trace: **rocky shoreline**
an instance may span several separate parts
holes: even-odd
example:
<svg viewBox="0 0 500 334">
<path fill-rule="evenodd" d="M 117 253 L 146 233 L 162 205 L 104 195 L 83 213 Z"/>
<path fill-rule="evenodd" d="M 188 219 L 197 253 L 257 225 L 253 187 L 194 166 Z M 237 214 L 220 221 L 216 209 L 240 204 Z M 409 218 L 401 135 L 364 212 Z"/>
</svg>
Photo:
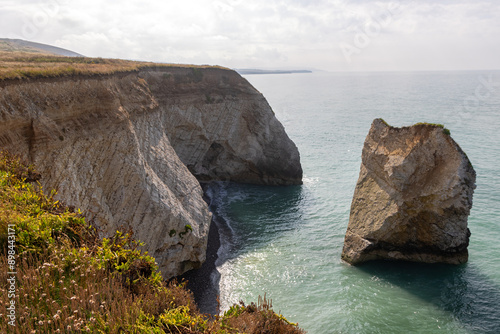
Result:
<svg viewBox="0 0 500 334">
<path fill-rule="evenodd" d="M 201 312 L 206 314 L 217 315 L 218 313 L 218 302 L 219 290 L 218 283 L 220 275 L 216 268 L 216 262 L 218 258 L 218 252 L 220 248 L 220 237 L 219 230 L 216 223 L 212 221 L 209 231 L 206 255 L 206 260 L 200 268 L 189 271 L 181 276 L 177 277 L 177 281 L 187 280 L 187 287 L 193 294 L 197 305 Z M 213 219 L 217 219 L 215 216 Z"/>
</svg>

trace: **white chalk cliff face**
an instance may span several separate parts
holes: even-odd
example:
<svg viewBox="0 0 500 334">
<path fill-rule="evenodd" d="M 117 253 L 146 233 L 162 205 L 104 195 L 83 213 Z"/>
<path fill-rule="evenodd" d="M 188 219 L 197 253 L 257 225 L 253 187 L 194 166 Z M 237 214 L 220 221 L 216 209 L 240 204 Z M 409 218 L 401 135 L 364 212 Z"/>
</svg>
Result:
<svg viewBox="0 0 500 334">
<path fill-rule="evenodd" d="M 403 260 L 432 263 L 436 262 L 456 264 L 467 262 L 470 231 L 467 227 L 467 219 L 471 208 L 476 175 L 470 161 L 458 145 L 442 127 L 428 124 L 419 124 L 409 127 L 397 128 L 389 126 L 382 119 L 375 119 L 364 143 L 360 173 L 353 198 L 348 226 L 341 259 L 353 264 L 379 259 Z"/>
<path fill-rule="evenodd" d="M 203 180 L 222 179 L 272 184 L 292 184 L 301 182 L 301 173 L 298 151 L 255 89 L 233 71 L 221 69 L 198 69 L 173 67 L 136 73 L 124 73 L 103 77 L 81 77 L 0 83 L 0 147 L 19 155 L 37 166 L 43 187 L 57 189 L 59 198 L 66 203 L 82 209 L 92 223 L 100 229 L 102 237 L 110 235 L 119 228 L 132 229 L 135 238 L 146 243 L 145 249 L 155 257 L 165 278 L 173 277 L 198 266 L 204 261 L 211 215 L 203 199 L 201 187 L 186 165 Z M 281 168 L 274 159 L 266 158 L 275 154 L 284 159 Z M 247 115 L 263 113 L 264 119 L 249 119 Z M 241 87 L 231 90 L 232 80 L 236 80 Z M 239 99 L 240 90 L 252 92 Z M 209 97 L 218 99 L 212 104 Z M 231 93 L 223 93 L 228 86 Z M 265 110 L 248 110 L 253 108 L 264 108 Z M 227 81 L 227 87 L 220 85 Z"/>
<path fill-rule="evenodd" d="M 288 137 L 282 125 L 277 119 L 263 95 L 236 72 L 217 69 L 200 70 L 186 68 L 173 74 L 158 72 L 147 72 L 141 73 L 148 83 L 158 102 L 169 139 L 179 157 L 196 177 L 202 181 L 209 180 L 223 180 L 248 183 L 280 185 L 302 184 L 302 172 L 298 150 L 295 145 Z"/>
</svg>

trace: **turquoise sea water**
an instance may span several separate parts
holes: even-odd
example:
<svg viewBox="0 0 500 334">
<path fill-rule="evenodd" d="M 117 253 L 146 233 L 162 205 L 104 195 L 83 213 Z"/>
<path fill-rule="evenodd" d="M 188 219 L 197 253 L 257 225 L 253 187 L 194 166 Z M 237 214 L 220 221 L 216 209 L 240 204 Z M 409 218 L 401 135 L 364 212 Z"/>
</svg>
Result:
<svg viewBox="0 0 500 334">
<path fill-rule="evenodd" d="M 222 245 L 216 267 L 220 274 L 219 288 L 222 309 L 240 300 L 247 302 L 256 301 L 259 295 L 272 299 L 274 308 L 312 334 L 337 333 L 500 333 L 500 71 L 478 72 L 358 73 L 325 73 L 278 75 L 247 75 L 247 80 L 263 93 L 299 150 L 304 171 L 304 185 L 289 187 L 269 187 L 220 183 L 212 185 L 210 191 L 216 212 L 227 221 L 220 226 Z M 359 171 L 362 146 L 373 119 L 380 117 L 396 127 L 422 122 L 441 123 L 451 130 L 451 135 L 468 155 L 477 173 L 477 186 L 469 222 L 471 233 L 468 264 L 460 266 L 378 262 L 356 267 L 343 263 L 340 259 L 344 235 L 348 223 L 350 206 Z"/>
</svg>

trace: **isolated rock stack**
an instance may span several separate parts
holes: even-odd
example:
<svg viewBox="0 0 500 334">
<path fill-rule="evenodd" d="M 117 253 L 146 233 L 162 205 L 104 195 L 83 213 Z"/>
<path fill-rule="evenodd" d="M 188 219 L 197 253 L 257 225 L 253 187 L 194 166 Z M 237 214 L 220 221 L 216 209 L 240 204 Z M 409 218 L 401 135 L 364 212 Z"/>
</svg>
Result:
<svg viewBox="0 0 500 334">
<path fill-rule="evenodd" d="M 349 223 L 345 238 L 342 259 L 353 264 L 379 259 L 404 260 L 431 263 L 447 263 L 458 264 L 467 262 L 470 231 L 467 227 L 467 219 L 471 208 L 476 174 L 467 156 L 441 125 L 419 124 L 409 127 L 396 128 L 388 125 L 381 119 L 375 119 L 365 140 L 359 177 L 352 202 Z"/>
</svg>

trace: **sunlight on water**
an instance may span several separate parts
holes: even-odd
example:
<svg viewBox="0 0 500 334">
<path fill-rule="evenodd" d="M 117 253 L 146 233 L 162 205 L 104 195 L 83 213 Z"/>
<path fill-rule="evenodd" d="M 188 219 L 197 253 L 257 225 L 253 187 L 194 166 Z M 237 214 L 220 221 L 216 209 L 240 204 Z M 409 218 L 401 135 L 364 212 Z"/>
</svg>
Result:
<svg viewBox="0 0 500 334">
<path fill-rule="evenodd" d="M 223 183 L 211 185 L 211 191 L 217 215 L 225 219 L 220 224 L 222 245 L 217 266 L 220 273 L 220 295 L 222 310 L 240 300 L 250 302 L 265 294 L 273 300 L 274 308 L 312 334 L 341 333 L 500 333 L 500 184 L 500 91 L 473 105 L 464 105 L 464 101 L 471 101 L 480 78 L 491 75 L 500 82 L 500 72 L 429 72 L 425 73 L 334 73 L 245 76 L 253 85 L 263 93 L 299 149 L 305 177 L 303 186 L 289 187 L 264 187 Z M 451 135 L 468 155 L 478 175 L 473 209 L 468 222 L 472 231 L 469 264 L 460 266 L 384 263 L 373 263 L 358 267 L 349 266 L 340 260 L 344 234 L 348 224 L 350 204 L 359 171 L 361 150 L 373 118 L 382 117 L 391 125 L 402 126 L 422 122 L 442 123 L 451 130 Z"/>
</svg>

